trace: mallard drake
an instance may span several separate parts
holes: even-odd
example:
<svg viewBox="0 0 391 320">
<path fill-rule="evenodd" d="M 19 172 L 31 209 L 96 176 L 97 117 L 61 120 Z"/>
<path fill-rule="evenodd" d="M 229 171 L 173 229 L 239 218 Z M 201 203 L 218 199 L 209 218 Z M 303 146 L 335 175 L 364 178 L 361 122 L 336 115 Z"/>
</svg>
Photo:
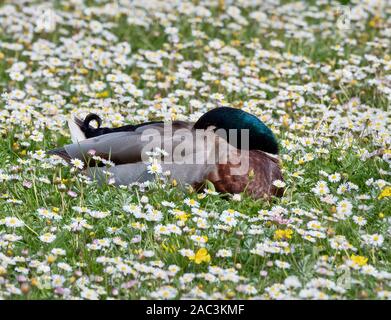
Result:
<svg viewBox="0 0 391 320">
<path fill-rule="evenodd" d="M 212 182 L 218 192 L 235 194 L 245 192 L 256 198 L 276 196 L 281 196 L 284 190 L 272 184 L 276 180 L 283 180 L 279 164 L 277 140 L 271 130 L 255 116 L 242 110 L 228 107 L 219 107 L 205 113 L 195 123 L 180 121 L 168 123 L 156 121 L 113 128 L 101 127 L 102 120 L 97 114 L 89 114 L 83 121 L 75 117 L 68 122 L 73 143 L 48 152 L 69 161 L 76 158 L 83 161 L 86 173 L 90 176 L 102 182 L 110 175 L 116 185 L 127 185 L 137 182 L 152 181 L 155 176 L 147 162 L 151 150 L 157 147 L 166 150 L 166 145 L 172 147 L 158 165 L 162 172 L 170 172 L 169 178 L 183 185 L 190 185 L 198 189 L 208 181 Z M 115 166 L 107 166 L 95 163 L 96 156 L 115 164 Z M 89 124 L 93 121 L 97 122 L 96 129 Z M 238 135 L 231 135 L 232 131 Z"/>
</svg>

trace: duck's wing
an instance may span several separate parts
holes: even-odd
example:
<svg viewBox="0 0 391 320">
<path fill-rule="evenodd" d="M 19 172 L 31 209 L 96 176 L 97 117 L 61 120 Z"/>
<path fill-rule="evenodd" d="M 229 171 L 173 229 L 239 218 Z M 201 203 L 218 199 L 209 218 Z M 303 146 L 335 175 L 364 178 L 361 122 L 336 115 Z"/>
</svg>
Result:
<svg viewBox="0 0 391 320">
<path fill-rule="evenodd" d="M 76 117 L 73 115 L 72 114 L 70 118 L 68 121 L 68 126 L 70 133 L 72 142 L 75 143 L 77 143 L 86 139 L 86 135 L 85 134 L 81 129 L 82 124 L 81 120 Z"/>
<path fill-rule="evenodd" d="M 59 156 L 68 161 L 71 159 L 77 158 L 85 162 L 86 164 L 90 162 L 93 155 L 114 162 L 115 164 L 130 163 L 141 161 L 142 148 L 147 144 L 142 140 L 142 136 L 140 134 L 133 132 L 119 132 L 117 133 L 111 133 L 92 138 L 86 139 L 72 144 L 66 145 L 63 147 L 49 151 L 49 154 L 54 154 Z"/>
<path fill-rule="evenodd" d="M 49 154 L 55 154 L 63 158 L 68 161 L 73 158 L 78 158 L 86 163 L 90 163 L 92 154 L 113 162 L 116 164 L 135 163 L 148 158 L 146 151 L 151 151 L 151 147 L 158 147 L 163 148 L 164 145 L 176 145 L 181 141 L 174 141 L 171 134 L 165 134 L 166 129 L 163 123 L 154 123 L 138 127 L 133 131 L 124 131 L 105 134 L 73 143 L 60 148 L 49 151 Z M 172 123 L 172 129 L 173 135 L 177 130 L 184 129 L 189 130 L 193 127 L 191 123 L 177 121 Z"/>
</svg>

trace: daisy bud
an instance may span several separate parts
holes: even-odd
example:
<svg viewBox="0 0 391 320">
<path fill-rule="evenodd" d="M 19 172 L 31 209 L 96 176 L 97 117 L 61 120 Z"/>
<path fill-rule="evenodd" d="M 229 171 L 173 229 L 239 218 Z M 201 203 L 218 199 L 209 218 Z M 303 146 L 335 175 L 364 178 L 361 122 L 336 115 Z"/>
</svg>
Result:
<svg viewBox="0 0 391 320">
<path fill-rule="evenodd" d="M 71 190 L 70 189 L 67 193 L 70 197 L 75 198 L 77 197 L 77 193 Z"/>
<path fill-rule="evenodd" d="M 25 180 L 24 182 L 23 180 L 23 187 L 28 188 L 26 189 L 30 189 L 32 186 L 32 182 L 30 181 Z"/>
<path fill-rule="evenodd" d="M 54 293 L 58 295 L 63 295 L 64 293 L 64 289 L 60 287 L 56 287 L 58 288 L 55 288 Z"/>
<path fill-rule="evenodd" d="M 20 282 L 26 282 L 27 280 L 27 279 L 24 275 L 21 275 L 17 276 L 17 281 Z"/>
<path fill-rule="evenodd" d="M 96 152 L 96 150 L 92 149 L 90 149 L 87 153 L 87 155 L 91 156 L 95 156 Z"/>
<path fill-rule="evenodd" d="M 23 294 L 26 294 L 24 295 L 28 294 L 29 290 L 30 292 L 30 288 L 29 284 L 25 283 L 22 283 L 20 288 Z"/>
</svg>

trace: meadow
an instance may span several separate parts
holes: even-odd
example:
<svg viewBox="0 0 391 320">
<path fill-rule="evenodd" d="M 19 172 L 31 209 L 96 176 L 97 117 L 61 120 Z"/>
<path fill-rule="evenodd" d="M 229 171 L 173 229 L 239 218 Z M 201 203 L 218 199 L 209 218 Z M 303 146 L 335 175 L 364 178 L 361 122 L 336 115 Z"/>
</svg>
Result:
<svg viewBox="0 0 391 320">
<path fill-rule="evenodd" d="M 385 0 L 345 1 L 315 1 L 253 0 L 113 1 L 98 0 L 32 1 L 13 0 L 0 3 L 0 299 L 391 299 L 391 120 L 389 108 L 391 97 L 391 3 Z M 104 126 L 118 126 L 153 120 L 197 120 L 204 112 L 218 106 L 236 107 L 254 114 L 271 128 L 278 139 L 286 191 L 281 199 L 255 200 L 245 194 L 227 195 L 217 193 L 212 184 L 200 192 L 161 182 L 116 187 L 109 184 L 101 186 L 47 151 L 70 142 L 67 120 L 71 113 L 83 118 L 91 111 L 104 118 Z"/>
</svg>

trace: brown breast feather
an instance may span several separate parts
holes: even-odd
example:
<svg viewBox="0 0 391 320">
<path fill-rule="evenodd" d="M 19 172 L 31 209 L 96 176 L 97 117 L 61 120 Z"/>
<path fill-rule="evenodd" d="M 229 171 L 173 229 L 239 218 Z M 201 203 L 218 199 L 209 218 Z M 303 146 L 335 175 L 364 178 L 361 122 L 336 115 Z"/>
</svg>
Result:
<svg viewBox="0 0 391 320">
<path fill-rule="evenodd" d="M 273 186 L 273 181 L 283 179 L 279 164 L 279 160 L 261 151 L 255 150 L 250 150 L 244 160 L 248 160 L 249 162 L 248 170 L 242 175 L 232 175 L 231 168 L 236 168 L 240 165 L 229 162 L 226 164 L 218 164 L 215 171 L 211 172 L 208 176 L 207 179 L 213 182 L 217 191 L 224 193 L 240 193 L 244 191 L 252 196 L 256 198 L 269 198 L 272 196 L 282 196 L 284 189 Z M 248 175 L 252 170 L 253 176 Z"/>
</svg>

